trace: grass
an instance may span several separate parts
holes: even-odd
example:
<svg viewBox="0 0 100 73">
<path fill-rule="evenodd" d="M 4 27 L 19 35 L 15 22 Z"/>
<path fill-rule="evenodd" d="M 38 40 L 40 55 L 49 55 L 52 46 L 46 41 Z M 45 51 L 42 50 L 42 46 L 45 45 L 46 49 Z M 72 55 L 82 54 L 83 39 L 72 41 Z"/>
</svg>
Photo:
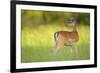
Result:
<svg viewBox="0 0 100 73">
<path fill-rule="evenodd" d="M 48 25 L 44 26 L 42 25 L 36 28 L 27 28 L 27 27 L 23 29 L 22 30 L 22 38 L 21 42 L 22 40 L 21 56 L 21 61 L 22 63 L 39 62 L 55 61 L 66 61 L 71 60 L 69 61 L 74 60 L 85 60 L 90 58 L 90 31 L 89 26 L 78 26 L 79 40 L 77 43 L 78 51 L 78 55 L 76 58 L 75 53 L 74 51 L 75 51 L 73 48 L 73 53 L 70 53 L 70 48 L 72 47 L 68 46 L 63 46 L 65 47 L 61 48 L 57 54 L 58 55 L 54 55 L 52 51 L 52 50 L 54 47 L 54 33 L 57 31 L 64 30 L 66 30 L 64 31 L 69 30 L 67 27 L 51 25 Z"/>
</svg>

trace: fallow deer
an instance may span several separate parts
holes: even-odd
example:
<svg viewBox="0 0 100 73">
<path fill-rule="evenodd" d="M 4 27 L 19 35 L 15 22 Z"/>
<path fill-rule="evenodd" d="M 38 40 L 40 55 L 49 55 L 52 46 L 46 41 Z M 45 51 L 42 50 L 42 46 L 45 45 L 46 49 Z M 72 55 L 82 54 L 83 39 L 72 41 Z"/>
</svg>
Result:
<svg viewBox="0 0 100 73">
<path fill-rule="evenodd" d="M 55 55 L 57 53 L 59 49 L 63 48 L 65 44 L 70 44 L 72 46 L 71 51 L 71 53 L 74 48 L 75 50 L 77 55 L 77 48 L 76 44 L 79 39 L 79 37 L 77 29 L 77 22 L 76 18 L 72 17 L 70 20 L 70 24 L 68 24 L 72 27 L 72 31 L 61 31 L 55 32 L 54 36 L 55 40 L 55 48 L 53 50 Z"/>
</svg>

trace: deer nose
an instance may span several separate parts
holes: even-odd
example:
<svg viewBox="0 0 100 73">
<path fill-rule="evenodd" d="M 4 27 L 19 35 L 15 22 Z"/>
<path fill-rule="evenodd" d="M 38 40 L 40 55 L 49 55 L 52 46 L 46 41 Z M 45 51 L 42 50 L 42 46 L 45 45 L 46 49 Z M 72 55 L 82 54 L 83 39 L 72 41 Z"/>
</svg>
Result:
<svg viewBox="0 0 100 73">
<path fill-rule="evenodd" d="M 72 20 L 67 20 L 67 23 L 72 23 Z"/>
<path fill-rule="evenodd" d="M 71 20 L 69 20 L 68 23 L 70 24 L 74 21 Z"/>
</svg>

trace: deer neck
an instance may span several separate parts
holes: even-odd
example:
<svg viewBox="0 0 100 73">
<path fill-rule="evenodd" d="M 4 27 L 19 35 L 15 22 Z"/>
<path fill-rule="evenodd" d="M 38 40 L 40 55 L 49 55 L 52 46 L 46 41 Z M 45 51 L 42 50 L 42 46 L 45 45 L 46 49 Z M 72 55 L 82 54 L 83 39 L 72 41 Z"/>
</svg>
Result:
<svg viewBox="0 0 100 73">
<path fill-rule="evenodd" d="M 77 27 L 75 23 L 72 30 L 73 31 L 77 31 Z"/>
</svg>

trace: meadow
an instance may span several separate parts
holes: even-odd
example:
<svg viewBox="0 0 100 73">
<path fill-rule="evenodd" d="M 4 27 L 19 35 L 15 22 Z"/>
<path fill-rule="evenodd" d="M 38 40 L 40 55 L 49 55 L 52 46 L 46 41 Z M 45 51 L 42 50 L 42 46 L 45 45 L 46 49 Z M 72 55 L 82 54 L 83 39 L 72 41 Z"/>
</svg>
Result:
<svg viewBox="0 0 100 73">
<path fill-rule="evenodd" d="M 89 25 L 81 25 L 77 27 L 77 28 L 79 35 L 79 41 L 77 43 L 78 51 L 78 55 L 76 58 L 75 53 L 74 51 L 75 51 L 73 48 L 73 53 L 70 53 L 70 50 L 71 46 L 65 46 L 59 50 L 59 52 L 55 55 L 53 54 L 52 49 L 53 49 L 55 44 L 54 37 L 54 33 L 57 31 L 63 30 L 66 31 L 71 31 L 71 29 L 67 27 L 63 26 L 55 25 L 52 24 L 44 25 L 41 24 L 41 25 L 35 28 L 32 28 L 24 27 L 21 32 L 21 46 L 22 44 L 21 49 L 21 62 L 24 63 L 37 62 L 41 62 L 56 61 L 65 61 L 80 60 L 85 60 L 90 59 L 90 30 Z"/>
</svg>

